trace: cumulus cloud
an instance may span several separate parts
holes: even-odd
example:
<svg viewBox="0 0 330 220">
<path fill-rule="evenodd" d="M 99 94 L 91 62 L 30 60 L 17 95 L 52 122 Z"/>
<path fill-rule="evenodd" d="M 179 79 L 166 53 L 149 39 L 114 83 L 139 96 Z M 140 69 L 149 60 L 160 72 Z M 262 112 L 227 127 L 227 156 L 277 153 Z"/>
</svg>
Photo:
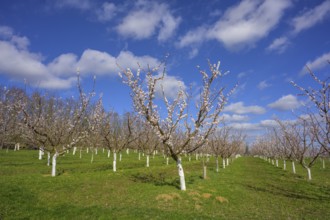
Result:
<svg viewBox="0 0 330 220">
<path fill-rule="evenodd" d="M 82 75 L 117 75 L 118 69 L 117 63 L 124 68 L 131 67 L 135 63 L 136 68 L 132 68 L 133 70 L 138 68 L 138 62 L 142 67 L 146 67 L 149 63 L 150 66 L 155 66 L 159 64 L 158 60 L 150 56 L 135 56 L 131 51 L 121 51 L 117 57 L 111 55 L 106 52 L 90 49 L 85 50 L 79 58 L 76 54 L 70 53 L 62 54 L 47 63 L 44 62 L 42 55 L 28 51 L 28 38 L 14 35 L 11 28 L 0 26 L 0 74 L 4 74 L 11 79 L 23 81 L 25 79 L 29 84 L 43 88 L 61 89 L 70 88 L 74 83 L 76 79 L 75 74 L 77 68 L 79 68 Z M 24 39 L 20 41 L 16 39 Z"/>
<path fill-rule="evenodd" d="M 267 48 L 268 51 L 272 51 L 276 52 L 280 54 L 284 52 L 286 50 L 290 43 L 288 38 L 286 37 L 282 37 L 275 39 Z"/>
<path fill-rule="evenodd" d="M 249 119 L 250 118 L 246 115 L 232 114 L 234 115 L 224 114 L 221 116 L 225 122 L 237 122 L 248 121 Z"/>
<path fill-rule="evenodd" d="M 300 107 L 302 104 L 303 103 L 299 102 L 296 96 L 290 94 L 285 96 L 284 96 L 272 103 L 268 104 L 268 107 L 278 110 L 282 111 L 286 111 L 295 109 Z"/>
<path fill-rule="evenodd" d="M 330 61 L 330 52 L 328 52 L 318 57 L 312 61 L 308 61 L 305 65 L 300 72 L 300 75 L 304 75 L 308 73 L 308 69 L 307 71 L 306 66 L 313 71 L 321 69 L 327 66 L 329 61 Z"/>
<path fill-rule="evenodd" d="M 177 77 L 168 75 L 164 75 L 163 79 L 157 82 L 156 87 L 156 95 L 159 97 L 163 97 L 163 95 L 165 95 L 166 98 L 171 99 L 175 99 L 177 96 L 179 91 L 182 90 L 186 91 L 186 87 L 184 83 L 184 82 Z"/>
<path fill-rule="evenodd" d="M 215 39 L 224 44 L 225 47 L 229 49 L 239 49 L 246 46 L 253 46 L 254 43 L 268 35 L 270 31 L 274 29 L 283 15 L 285 10 L 291 5 L 290 1 L 284 0 L 243 0 L 238 4 L 226 10 L 222 17 L 214 24 L 209 27 L 198 27 L 197 29 L 190 31 L 184 36 L 180 40 L 178 44 L 182 47 L 194 43 L 201 43 L 202 41 Z"/>
<path fill-rule="evenodd" d="M 271 84 L 268 84 L 265 80 L 263 81 L 262 81 L 259 83 L 257 87 L 258 87 L 258 89 L 262 90 L 266 88 L 271 86 Z"/>
<path fill-rule="evenodd" d="M 127 16 L 123 18 L 122 22 L 116 27 L 116 29 L 120 35 L 140 40 L 141 39 L 146 39 L 152 36 L 158 31 L 158 41 L 164 41 L 170 38 L 174 33 L 181 21 L 181 17 L 175 17 L 170 11 L 167 4 L 159 4 L 154 2 L 146 1 L 138 1 L 135 6 L 133 10 L 129 12 Z"/>
<path fill-rule="evenodd" d="M 265 113 L 265 109 L 262 107 L 256 105 L 252 106 L 245 106 L 243 102 L 238 102 L 229 105 L 224 108 L 224 111 L 227 112 L 232 112 L 236 114 L 245 114 L 249 113 L 254 114 L 263 114 Z"/>
<path fill-rule="evenodd" d="M 326 19 L 330 14 L 330 0 L 326 0 L 316 7 L 304 12 L 304 13 L 296 17 L 292 20 L 292 25 L 294 29 L 292 32 L 296 34 L 302 31 L 310 28 Z"/>
<path fill-rule="evenodd" d="M 110 21 L 114 16 L 116 12 L 117 8 L 116 8 L 115 4 L 107 2 L 104 2 L 101 7 L 101 8 L 96 10 L 96 15 L 98 20 L 102 22 Z"/>
</svg>

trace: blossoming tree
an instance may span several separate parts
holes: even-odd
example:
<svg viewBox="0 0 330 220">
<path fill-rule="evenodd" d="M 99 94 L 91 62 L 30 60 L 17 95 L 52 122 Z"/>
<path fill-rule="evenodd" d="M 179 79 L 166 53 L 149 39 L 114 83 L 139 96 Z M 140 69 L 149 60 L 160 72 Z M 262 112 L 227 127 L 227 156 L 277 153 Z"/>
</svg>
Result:
<svg viewBox="0 0 330 220">
<path fill-rule="evenodd" d="M 203 70 L 198 67 L 200 73 L 202 77 L 202 87 L 195 111 L 197 115 L 193 116 L 188 110 L 190 105 L 191 95 L 187 94 L 181 86 L 174 100 L 168 100 L 163 91 L 163 99 L 166 110 L 165 116 L 167 117 L 163 118 L 159 115 L 164 114 L 156 104 L 156 87 L 164 78 L 166 69 L 159 75 L 160 69 L 164 65 L 160 65 L 154 68 L 148 67 L 145 71 L 140 65 L 135 75 L 130 68 L 125 69 L 121 69 L 120 75 L 124 83 L 128 85 L 131 91 L 131 95 L 135 111 L 151 126 L 164 146 L 166 147 L 171 157 L 176 161 L 180 182 L 180 186 L 181 190 L 186 190 L 185 178 L 180 156 L 183 152 L 188 153 L 193 152 L 207 143 L 208 138 L 215 130 L 221 118 L 220 115 L 229 96 L 233 91 L 225 92 L 225 87 L 218 84 L 215 88 L 216 81 L 221 79 L 227 74 L 220 71 L 220 62 L 214 65 L 209 62 L 209 73 Z M 181 133 L 179 142 L 177 138 L 178 133 Z"/>
</svg>

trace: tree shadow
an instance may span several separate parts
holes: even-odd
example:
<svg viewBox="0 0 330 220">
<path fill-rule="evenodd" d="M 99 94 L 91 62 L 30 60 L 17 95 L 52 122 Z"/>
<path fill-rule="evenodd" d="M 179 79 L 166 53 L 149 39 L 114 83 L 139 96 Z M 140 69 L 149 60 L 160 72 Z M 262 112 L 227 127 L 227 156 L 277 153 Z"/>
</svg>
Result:
<svg viewBox="0 0 330 220">
<path fill-rule="evenodd" d="M 156 186 L 173 186 L 179 189 L 180 189 L 180 184 L 179 179 L 167 179 L 166 177 L 166 173 L 162 172 L 160 173 L 155 174 L 149 173 L 141 173 L 133 174 L 131 175 L 131 179 L 133 182 L 148 183 L 153 184 Z"/>
<path fill-rule="evenodd" d="M 273 185 L 270 185 L 266 187 L 262 187 L 249 185 L 244 185 L 244 186 L 252 190 L 262 192 L 269 193 L 278 196 L 278 195 L 290 198 L 299 199 L 311 200 L 320 201 L 330 201 L 330 189 L 324 190 L 321 192 L 310 192 L 312 191 L 306 192 L 298 191 Z"/>
</svg>

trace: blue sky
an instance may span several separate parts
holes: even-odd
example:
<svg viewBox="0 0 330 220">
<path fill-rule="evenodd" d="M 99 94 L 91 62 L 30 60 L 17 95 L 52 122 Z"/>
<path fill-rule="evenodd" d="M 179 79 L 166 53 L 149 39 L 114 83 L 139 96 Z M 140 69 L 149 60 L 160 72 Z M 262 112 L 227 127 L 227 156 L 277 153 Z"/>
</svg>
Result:
<svg viewBox="0 0 330 220">
<path fill-rule="evenodd" d="M 221 60 L 221 71 L 231 71 L 224 82 L 228 88 L 238 82 L 239 86 L 224 110 L 224 117 L 233 127 L 244 129 L 250 135 L 250 139 L 274 123 L 273 118 L 288 120 L 294 117 L 292 111 L 303 114 L 303 104 L 308 101 L 303 97 L 296 97 L 299 92 L 288 83 L 292 80 L 305 87 L 314 85 L 303 66 L 307 65 L 322 79 L 330 75 L 330 66 L 327 62 L 330 58 L 330 0 L 248 0 L 236 1 L 220 0 L 208 1 L 202 0 L 136 1 L 48 0 L 0 0 L 0 84 L 10 86 L 23 86 L 25 81 L 31 88 L 46 89 L 63 96 L 72 94 L 75 88 L 77 67 L 80 69 L 84 87 L 88 89 L 95 74 L 97 93 L 103 93 L 103 100 L 106 108 L 122 112 L 132 110 L 128 87 L 122 84 L 118 74 L 117 62 L 124 67 L 137 68 L 138 61 L 141 65 L 157 65 L 168 53 L 167 72 L 163 85 L 167 96 L 174 96 L 179 84 L 187 87 L 192 83 L 197 89 L 201 78 L 195 66 L 200 65 L 203 69 L 207 69 L 207 59 L 214 63 Z"/>
</svg>

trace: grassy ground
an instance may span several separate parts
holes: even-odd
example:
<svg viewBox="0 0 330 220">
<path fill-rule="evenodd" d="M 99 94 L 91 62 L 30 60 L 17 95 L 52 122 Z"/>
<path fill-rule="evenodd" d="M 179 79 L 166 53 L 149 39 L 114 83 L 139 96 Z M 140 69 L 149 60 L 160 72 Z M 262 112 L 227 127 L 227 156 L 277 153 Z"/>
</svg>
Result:
<svg viewBox="0 0 330 220">
<path fill-rule="evenodd" d="M 326 161 L 326 169 L 321 169 L 321 161 L 312 169 L 313 181 L 307 181 L 305 171 L 297 165 L 297 174 L 293 175 L 288 164 L 288 170 L 284 172 L 281 167 L 276 167 L 258 158 L 246 157 L 238 158 L 228 167 L 216 174 L 214 158 L 208 163 L 208 176 L 206 180 L 201 179 L 202 166 L 200 161 L 195 161 L 193 156 L 191 163 L 187 158 L 183 158 L 183 163 L 187 184 L 187 191 L 183 192 L 178 189 L 179 185 L 176 168 L 173 162 L 167 166 L 163 157 L 159 156 L 150 160 L 150 168 L 145 168 L 145 158 L 139 161 L 136 153 L 123 154 L 123 161 L 117 162 L 118 166 L 116 174 L 112 170 L 112 158 L 108 159 L 105 152 L 94 156 L 94 163 L 90 163 L 90 154 L 83 153 L 83 158 L 79 160 L 79 152 L 74 156 L 70 154 L 58 159 L 58 177 L 50 177 L 50 167 L 46 166 L 46 160 L 38 161 L 38 151 L 21 151 L 17 152 L 1 150 L 0 155 L 0 219 L 330 219 L 330 161 Z"/>
</svg>

